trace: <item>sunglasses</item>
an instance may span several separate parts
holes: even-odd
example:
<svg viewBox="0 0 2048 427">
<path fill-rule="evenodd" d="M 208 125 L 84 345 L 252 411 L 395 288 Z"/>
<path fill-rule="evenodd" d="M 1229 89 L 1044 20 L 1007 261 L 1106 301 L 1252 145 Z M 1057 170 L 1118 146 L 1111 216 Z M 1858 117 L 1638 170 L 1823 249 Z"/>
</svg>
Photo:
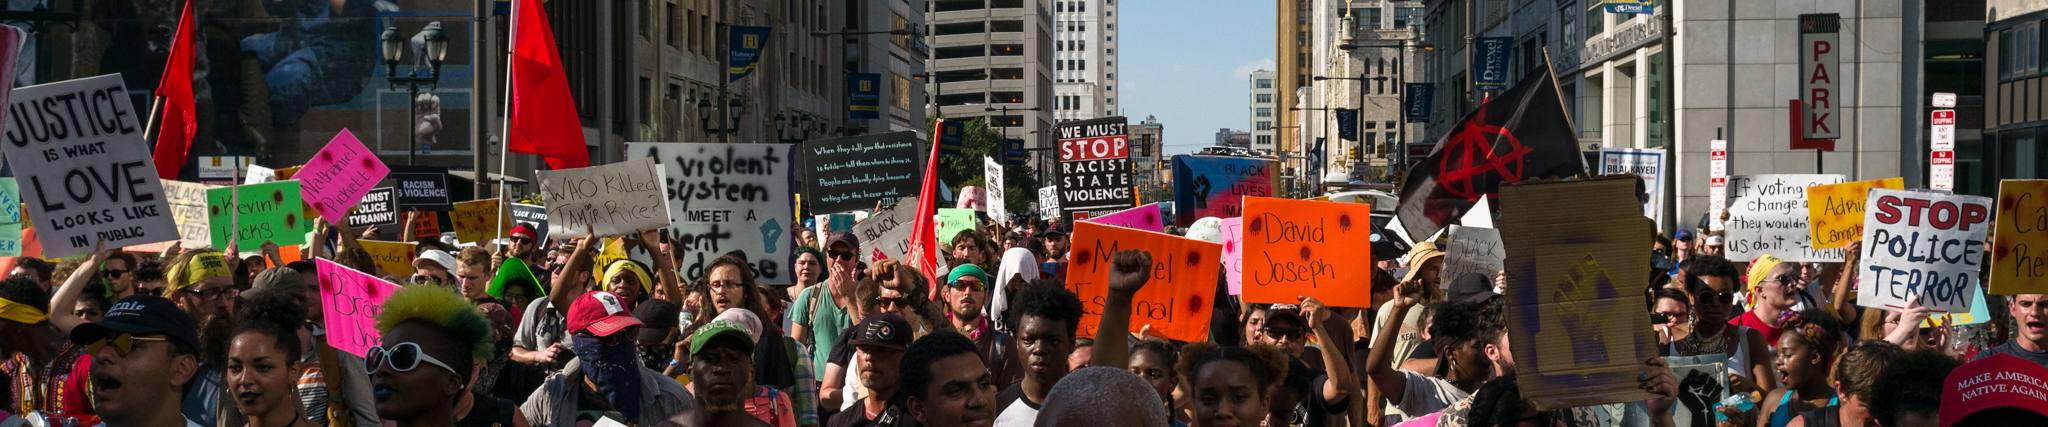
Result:
<svg viewBox="0 0 2048 427">
<path fill-rule="evenodd" d="M 458 373 L 452 367 L 424 353 L 416 343 L 410 342 L 403 342 L 387 348 L 374 346 L 368 348 L 365 358 L 366 373 L 374 374 L 387 364 L 396 372 L 408 372 L 417 368 L 422 361 L 442 368 L 452 373 Z"/>
<path fill-rule="evenodd" d="M 957 280 L 951 283 L 950 286 L 957 289 L 962 288 L 967 288 L 972 291 L 980 291 L 984 290 L 983 282 L 979 280 L 966 280 Z"/>
<path fill-rule="evenodd" d="M 101 271 L 109 278 L 113 278 L 118 279 L 123 275 L 129 272 L 129 270 L 123 269 L 105 269 Z"/>
<path fill-rule="evenodd" d="M 895 310 L 901 308 L 909 307 L 908 299 L 900 297 L 888 298 L 876 297 L 876 306 L 888 310 Z"/>
<path fill-rule="evenodd" d="M 836 251 L 832 251 L 828 255 L 831 259 L 838 260 L 853 259 L 857 256 L 854 252 Z"/>
<path fill-rule="evenodd" d="M 167 342 L 167 338 L 159 337 L 141 337 L 123 333 L 110 338 L 104 338 L 87 345 L 88 354 L 98 354 L 100 350 L 111 344 L 117 355 L 126 356 L 133 350 L 137 341 L 144 341 Z"/>
<path fill-rule="evenodd" d="M 1724 305 L 1733 303 L 1734 297 L 1734 292 L 1715 292 L 1709 291 L 1701 294 L 1697 297 L 1703 302 L 1710 302 Z"/>
<path fill-rule="evenodd" d="M 530 238 L 520 237 L 511 237 L 509 242 L 516 243 L 532 243 L 536 240 Z"/>
<path fill-rule="evenodd" d="M 1278 338 L 1286 338 L 1292 340 L 1300 340 L 1305 334 L 1305 330 L 1294 328 L 1276 328 L 1268 327 L 1262 329 L 1262 333 L 1268 336 Z"/>
</svg>

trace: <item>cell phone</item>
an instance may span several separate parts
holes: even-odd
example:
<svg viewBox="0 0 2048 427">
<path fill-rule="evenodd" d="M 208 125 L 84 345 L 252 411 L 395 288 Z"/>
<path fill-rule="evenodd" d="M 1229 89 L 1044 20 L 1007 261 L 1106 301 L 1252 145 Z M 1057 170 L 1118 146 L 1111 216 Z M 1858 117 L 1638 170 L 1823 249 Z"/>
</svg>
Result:
<svg viewBox="0 0 2048 427">
<path fill-rule="evenodd" d="M 1670 323 L 1670 318 L 1667 314 L 1661 313 L 1652 313 L 1652 321 L 1653 325 L 1661 325 Z"/>
</svg>

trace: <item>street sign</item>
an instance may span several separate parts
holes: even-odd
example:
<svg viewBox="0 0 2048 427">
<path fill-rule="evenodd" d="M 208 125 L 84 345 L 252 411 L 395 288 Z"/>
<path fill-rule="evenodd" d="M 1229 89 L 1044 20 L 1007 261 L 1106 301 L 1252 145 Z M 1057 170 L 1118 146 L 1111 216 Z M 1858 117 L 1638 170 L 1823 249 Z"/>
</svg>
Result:
<svg viewBox="0 0 2048 427">
<path fill-rule="evenodd" d="M 1956 105 L 1956 94 L 1952 93 L 1935 93 L 1932 97 L 1932 103 L 1934 107 L 1941 108 L 1954 108 Z"/>
<path fill-rule="evenodd" d="M 1720 218 L 1724 213 L 1727 203 L 1726 193 L 1728 152 L 1726 140 L 1710 140 L 1710 192 L 1709 196 L 1710 212 L 1709 228 L 1713 231 L 1723 230 L 1723 224 Z"/>
<path fill-rule="evenodd" d="M 1836 139 L 1840 137 L 1840 118 L 1838 114 L 1838 80 L 1842 74 L 1839 56 L 1839 14 L 1828 13 L 1824 14 L 1805 14 L 1799 16 L 1799 56 L 1801 73 L 1798 78 L 1804 117 L 1800 118 L 1803 139 Z"/>
<path fill-rule="evenodd" d="M 1930 162 L 1930 181 L 1929 188 L 1935 190 L 1953 190 L 1955 176 L 1954 167 L 1954 150 L 1938 150 L 1931 153 Z"/>
<path fill-rule="evenodd" d="M 1933 110 L 1931 116 L 1931 125 L 1955 125 L 1954 110 L 1942 109 L 1944 110 Z"/>
<path fill-rule="evenodd" d="M 1931 121 L 1931 150 L 1953 150 L 1955 142 L 1955 127 L 1954 110 L 1933 110 Z"/>
</svg>

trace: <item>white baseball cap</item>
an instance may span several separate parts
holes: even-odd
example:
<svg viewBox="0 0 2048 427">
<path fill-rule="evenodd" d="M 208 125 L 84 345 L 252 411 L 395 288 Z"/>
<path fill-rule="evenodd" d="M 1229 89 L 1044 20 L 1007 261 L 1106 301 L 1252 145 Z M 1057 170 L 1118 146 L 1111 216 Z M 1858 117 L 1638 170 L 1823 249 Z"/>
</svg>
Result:
<svg viewBox="0 0 2048 427">
<path fill-rule="evenodd" d="M 438 250 L 427 250 L 422 252 L 413 260 L 412 265 L 416 268 L 422 267 L 422 263 L 429 262 L 434 263 L 441 268 L 452 270 L 456 264 L 456 259 L 451 255 L 444 251 Z"/>
</svg>

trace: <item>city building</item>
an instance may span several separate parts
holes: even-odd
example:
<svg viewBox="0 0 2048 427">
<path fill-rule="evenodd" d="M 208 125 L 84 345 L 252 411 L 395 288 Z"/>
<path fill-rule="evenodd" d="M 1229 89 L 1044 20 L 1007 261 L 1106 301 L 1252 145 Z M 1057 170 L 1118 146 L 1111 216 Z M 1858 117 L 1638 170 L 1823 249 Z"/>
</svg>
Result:
<svg viewBox="0 0 2048 427">
<path fill-rule="evenodd" d="M 1278 133 L 1276 107 L 1277 92 L 1274 71 L 1260 69 L 1249 74 L 1250 95 L 1249 112 L 1252 137 L 1250 148 L 1270 152 L 1277 149 L 1276 138 Z"/>
<path fill-rule="evenodd" d="M 1234 130 L 1227 128 L 1221 128 L 1215 134 L 1215 147 L 1223 147 L 1249 148 L 1251 137 L 1251 132 L 1240 130 Z"/>
<path fill-rule="evenodd" d="M 1055 143 L 1053 114 L 1057 106 L 1054 94 L 1054 43 L 1053 0 L 927 0 L 926 17 L 931 27 L 929 43 L 932 53 L 928 66 L 933 92 L 927 112 L 954 119 L 982 117 L 1009 138 L 1025 140 L 1026 148 L 1046 148 Z M 1033 156 L 1033 169 L 1050 170 L 1052 160 L 1046 156 Z"/>
<path fill-rule="evenodd" d="M 1136 178 L 1132 182 L 1142 188 L 1149 188 L 1162 182 L 1161 174 L 1171 174 L 1171 166 L 1160 161 L 1166 158 L 1163 152 L 1164 143 L 1163 126 L 1154 116 L 1148 116 L 1137 126 L 1129 127 L 1129 140 L 1133 147 L 1130 158 Z"/>
<path fill-rule="evenodd" d="M 1309 85 L 1312 72 L 1312 45 L 1315 22 L 1313 16 L 1314 3 L 1322 0 L 1276 0 L 1275 51 L 1276 130 L 1276 145 L 1273 151 L 1283 156 L 1295 152 L 1304 141 L 1301 116 L 1289 108 L 1303 107 L 1301 91 Z M 1292 175 L 1296 165 L 1282 166 L 1283 173 L 1275 174 L 1275 180 Z"/>
<path fill-rule="evenodd" d="M 1053 0 L 1054 16 L 1054 74 L 1056 103 L 1054 117 L 1057 121 L 1080 120 L 1120 115 L 1121 109 L 1117 107 L 1116 72 L 1116 6 L 1114 0 Z"/>
<path fill-rule="evenodd" d="M 1330 129 L 1325 171 L 1344 172 L 1353 179 L 1373 181 L 1392 179 L 1385 167 L 1401 159 L 1393 150 L 1399 149 L 1404 136 L 1420 136 L 1423 125 L 1407 123 L 1401 106 L 1403 83 L 1416 78 L 1414 53 L 1423 47 L 1416 43 L 1423 14 L 1423 3 L 1411 1 L 1374 1 L 1351 3 L 1330 33 L 1336 36 L 1330 43 L 1326 61 L 1319 64 L 1319 73 L 1311 78 L 1325 108 L 1359 111 L 1356 139 L 1347 140 L 1341 137 L 1334 112 L 1327 123 L 1319 121 L 1315 128 Z M 1367 176 L 1367 171 L 1380 166 L 1382 176 Z M 1356 147 L 1362 159 L 1354 160 L 1348 156 Z"/>
</svg>

